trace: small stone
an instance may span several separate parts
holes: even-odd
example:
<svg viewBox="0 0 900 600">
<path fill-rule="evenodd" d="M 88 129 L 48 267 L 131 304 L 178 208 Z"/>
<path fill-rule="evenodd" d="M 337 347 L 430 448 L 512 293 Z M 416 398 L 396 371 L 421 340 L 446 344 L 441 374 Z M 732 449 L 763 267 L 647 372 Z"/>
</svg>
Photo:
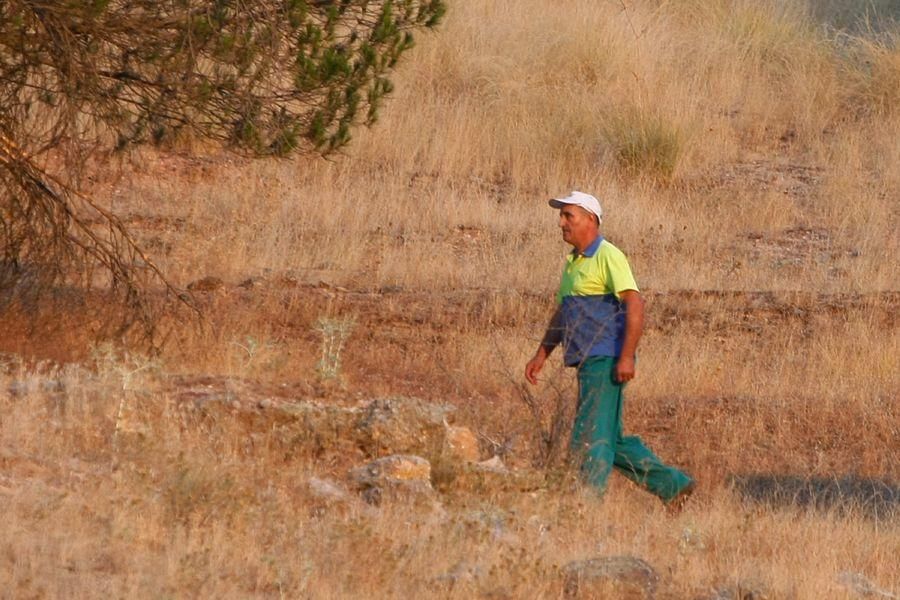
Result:
<svg viewBox="0 0 900 600">
<path fill-rule="evenodd" d="M 571 562 L 563 567 L 565 578 L 564 593 L 567 598 L 653 598 L 659 577 L 654 568 L 644 560 L 629 556 L 611 556 Z"/>
<path fill-rule="evenodd" d="M 278 277 L 275 281 L 275 285 L 282 288 L 297 288 L 300 284 L 300 279 L 295 275 L 290 273 L 286 273 Z"/>
<path fill-rule="evenodd" d="M 706 545 L 701 535 L 697 532 L 690 528 L 684 528 L 680 536 L 679 543 L 679 551 L 686 552 L 690 550 L 704 550 Z"/>
<path fill-rule="evenodd" d="M 307 483 L 309 491 L 317 498 L 329 502 L 347 502 L 351 498 L 348 492 L 339 485 L 333 481 L 328 479 L 321 479 L 317 477 L 310 477 Z"/>
<path fill-rule="evenodd" d="M 747 582 L 743 581 L 733 585 L 720 588 L 715 591 L 707 600 L 767 600 L 771 597 L 767 590 L 762 586 L 754 582 Z"/>
<path fill-rule="evenodd" d="M 256 277 L 251 277 L 246 279 L 239 284 L 239 287 L 245 289 L 251 289 L 261 287 L 265 282 L 264 278 Z"/>
<path fill-rule="evenodd" d="M 479 461 L 479 455 L 478 440 L 472 431 L 465 427 L 447 425 L 444 440 L 444 455 L 452 459 L 464 462 L 473 463 Z"/>
<path fill-rule="evenodd" d="M 459 562 L 446 572 L 434 578 L 434 582 L 448 584 L 452 587 L 457 584 L 464 583 L 473 583 L 484 576 L 484 569 L 478 565 L 465 562 Z"/>
<path fill-rule="evenodd" d="M 224 283 L 222 279 L 214 276 L 208 276 L 194 281 L 188 284 L 187 289 L 191 291 L 202 292 L 209 292 L 216 291 L 224 287 Z"/>
<path fill-rule="evenodd" d="M 15 380 L 10 382 L 8 386 L 8 393 L 13 397 L 19 397 L 26 396 L 30 391 L 30 387 L 27 381 L 23 381 Z"/>
<path fill-rule="evenodd" d="M 536 530 L 541 538 L 542 538 L 549 532 L 551 528 L 549 524 L 545 523 L 538 515 L 533 515 L 528 518 L 527 522 L 530 527 Z"/>
<path fill-rule="evenodd" d="M 430 482 L 431 470 L 430 463 L 424 458 L 413 455 L 391 455 L 370 462 L 363 466 L 352 469 L 349 474 L 351 480 L 368 503 L 378 505 L 386 497 L 397 500 L 416 500 L 423 497 L 432 498 L 435 494 Z"/>
<path fill-rule="evenodd" d="M 491 494 L 504 491 L 511 491 L 528 493 L 541 489 L 547 485 L 545 474 L 538 470 L 525 468 L 513 470 L 507 468 L 497 456 L 485 461 L 457 465 L 454 470 L 451 484 L 454 491 L 458 492 L 463 490 L 471 494 Z M 443 492 L 445 486 L 439 486 Z"/>
<path fill-rule="evenodd" d="M 65 389 L 63 382 L 59 380 L 43 380 L 40 385 L 41 391 L 48 393 L 56 393 L 63 392 Z"/>
<path fill-rule="evenodd" d="M 477 469 L 498 474 L 506 474 L 509 472 L 507 468 L 500 458 L 501 457 L 495 455 L 489 459 L 479 462 L 474 465 Z"/>
<path fill-rule="evenodd" d="M 508 527 L 509 515 L 504 511 L 497 509 L 477 510 L 469 512 L 462 516 L 462 522 L 471 527 L 488 533 L 494 541 L 513 546 L 519 545 L 520 541 L 519 536 L 512 532 Z"/>
<path fill-rule="evenodd" d="M 843 572 L 838 575 L 837 581 L 842 585 L 861 597 L 866 597 L 883 598 L 896 600 L 898 596 L 873 584 L 867 577 L 860 573 L 848 572 Z"/>
<path fill-rule="evenodd" d="M 373 461 L 364 467 L 360 473 L 364 480 L 374 476 L 377 480 L 406 481 L 430 481 L 430 464 L 426 459 L 412 455 L 393 455 Z"/>
</svg>

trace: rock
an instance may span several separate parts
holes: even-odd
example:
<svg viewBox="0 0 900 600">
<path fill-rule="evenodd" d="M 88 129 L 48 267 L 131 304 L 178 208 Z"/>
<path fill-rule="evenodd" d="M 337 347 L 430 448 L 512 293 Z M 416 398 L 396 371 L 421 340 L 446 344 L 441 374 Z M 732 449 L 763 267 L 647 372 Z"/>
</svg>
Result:
<svg viewBox="0 0 900 600">
<path fill-rule="evenodd" d="M 461 522 L 474 530 L 489 534 L 493 541 L 512 546 L 516 546 L 520 544 L 520 537 L 511 531 L 509 527 L 510 515 L 501 509 L 492 508 L 481 510 L 476 510 L 468 512 L 462 515 Z"/>
<path fill-rule="evenodd" d="M 194 386 L 177 390 L 178 406 L 214 423 L 226 418 L 243 426 L 248 433 L 259 432 L 293 452 L 307 452 L 317 456 L 327 453 L 345 456 L 359 455 L 373 457 L 395 454 L 410 454 L 438 458 L 445 452 L 461 457 L 447 460 L 459 462 L 473 457 L 477 460 L 477 442 L 469 429 L 446 426 L 447 416 L 453 411 L 452 407 L 432 404 L 415 399 L 399 398 L 377 399 L 351 406 L 320 402 L 256 395 L 236 384 L 234 390 L 208 386 Z"/>
<path fill-rule="evenodd" d="M 19 397 L 23 397 L 29 394 L 31 390 L 31 387 L 27 381 L 13 380 L 8 384 L 8 392 L 10 396 L 14 398 Z"/>
<path fill-rule="evenodd" d="M 431 464 L 424 458 L 413 455 L 392 455 L 369 462 L 365 465 L 352 469 L 349 474 L 350 479 L 354 485 L 362 494 L 364 499 L 371 504 L 379 505 L 385 498 L 406 501 L 410 500 L 433 499 L 434 493 L 430 480 L 431 474 Z"/>
<path fill-rule="evenodd" d="M 283 288 L 295 288 L 300 286 L 301 282 L 299 277 L 292 273 L 286 273 L 277 277 L 274 282 L 276 286 Z"/>
<path fill-rule="evenodd" d="M 377 517 L 377 509 L 364 503 L 360 497 L 354 494 L 343 484 L 332 479 L 311 476 L 306 481 L 301 494 L 305 506 L 309 509 L 310 517 L 320 517 L 326 514 L 334 514 L 346 517 L 351 515 Z"/>
<path fill-rule="evenodd" d="M 531 515 L 527 520 L 527 525 L 538 533 L 540 539 L 543 539 L 551 529 L 551 525 L 545 522 L 537 515 Z"/>
<path fill-rule="evenodd" d="M 388 398 L 375 400 L 362 409 L 357 423 L 358 437 L 370 454 L 377 455 L 388 452 L 397 454 L 410 453 L 420 454 L 432 457 L 439 455 L 444 445 L 446 416 L 454 409 L 450 407 L 431 404 L 419 400 L 406 398 Z"/>
<path fill-rule="evenodd" d="M 570 562 L 562 568 L 565 576 L 564 593 L 567 598 L 653 598 L 659 578 L 654 568 L 642 559 L 629 556 L 610 556 Z"/>
<path fill-rule="evenodd" d="M 687 527 L 682 530 L 678 543 L 679 551 L 683 553 L 694 550 L 706 550 L 706 544 L 701 534 L 694 530 L 688 527 Z"/>
<path fill-rule="evenodd" d="M 42 380 L 40 383 L 40 388 L 42 392 L 49 393 L 60 393 L 65 391 L 65 386 L 63 382 L 59 380 Z"/>
<path fill-rule="evenodd" d="M 441 493 L 457 493 L 481 495 L 502 492 L 530 492 L 541 489 L 546 485 L 545 472 L 532 469 L 509 470 L 497 456 L 485 461 L 477 462 L 440 461 L 435 464 L 432 480 Z"/>
<path fill-rule="evenodd" d="M 739 583 L 718 589 L 710 596 L 705 600 L 767 600 L 772 597 L 766 589 L 758 583 L 752 582 L 739 582 Z"/>
<path fill-rule="evenodd" d="M 194 281 L 188 284 L 187 289 L 191 291 L 202 292 L 212 292 L 223 288 L 225 284 L 221 278 L 212 276 L 208 276 Z"/>
<path fill-rule="evenodd" d="M 308 452 L 318 456 L 329 453 L 351 456 L 360 452 L 364 455 L 370 455 L 365 445 L 360 443 L 356 426 L 361 410 L 355 407 L 347 407 L 304 401 L 275 404 L 242 413 L 241 420 L 254 431 L 262 432 L 281 443 L 292 452 Z"/>
<path fill-rule="evenodd" d="M 252 289 L 262 287 L 266 282 L 266 280 L 260 277 L 249 277 L 241 282 L 238 287 L 245 289 Z"/>
<path fill-rule="evenodd" d="M 433 578 L 433 582 L 447 585 L 451 588 L 459 584 L 469 584 L 474 583 L 483 577 L 485 573 L 483 568 L 479 565 L 466 562 L 459 562 L 446 572 Z"/>
<path fill-rule="evenodd" d="M 837 580 L 839 583 L 861 597 L 868 597 L 892 599 L 896 600 L 898 596 L 884 589 L 878 587 L 862 574 L 851 572 L 843 572 L 838 575 Z"/>
<path fill-rule="evenodd" d="M 315 477 L 310 477 L 307 483 L 309 491 L 318 499 L 330 503 L 342 503 L 350 501 L 351 497 L 348 491 L 334 481 L 327 479 L 322 479 Z"/>
<path fill-rule="evenodd" d="M 443 454 L 446 458 L 463 462 L 474 463 L 478 461 L 480 457 L 479 454 L 478 441 L 474 433 L 466 427 L 446 425 L 445 428 L 445 434 L 443 448 Z"/>
<path fill-rule="evenodd" d="M 501 457 L 495 455 L 491 458 L 474 464 L 473 467 L 477 470 L 499 474 L 507 474 L 510 472 L 500 458 Z"/>
<path fill-rule="evenodd" d="M 499 587 L 482 590 L 479 594 L 479 598 L 486 600 L 515 600 L 517 597 L 504 587 Z"/>
</svg>

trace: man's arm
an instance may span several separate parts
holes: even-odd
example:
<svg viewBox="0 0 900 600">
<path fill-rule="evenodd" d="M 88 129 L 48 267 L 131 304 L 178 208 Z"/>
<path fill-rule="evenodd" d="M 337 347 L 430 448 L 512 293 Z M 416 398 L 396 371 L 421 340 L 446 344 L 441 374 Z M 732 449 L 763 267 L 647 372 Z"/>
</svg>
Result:
<svg viewBox="0 0 900 600">
<path fill-rule="evenodd" d="M 622 350 L 615 369 L 615 374 L 617 381 L 624 383 L 634 378 L 635 372 L 635 356 L 638 343 L 642 334 L 644 321 L 644 305 L 643 300 L 639 292 L 635 290 L 624 290 L 619 296 L 625 307 L 625 329 Z"/>
<path fill-rule="evenodd" d="M 562 340 L 562 330 L 561 319 L 562 321 L 561 307 L 558 307 L 550 322 L 539 346 L 535 354 L 526 365 L 525 372 L 526 380 L 534 386 L 537 382 L 537 376 L 541 369 L 547 357 L 551 354 L 553 350 Z"/>
</svg>

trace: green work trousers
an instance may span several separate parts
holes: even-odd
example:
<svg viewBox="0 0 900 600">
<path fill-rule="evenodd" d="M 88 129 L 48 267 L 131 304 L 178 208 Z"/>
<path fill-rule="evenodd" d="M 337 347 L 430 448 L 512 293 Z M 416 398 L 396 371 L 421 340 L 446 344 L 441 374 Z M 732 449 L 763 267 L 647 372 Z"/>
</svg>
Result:
<svg viewBox="0 0 900 600">
<path fill-rule="evenodd" d="M 600 491 L 604 491 L 611 470 L 614 466 L 625 476 L 667 502 L 688 486 L 692 480 L 684 472 L 665 464 L 645 446 L 638 436 L 622 436 L 622 406 L 624 385 L 616 381 L 614 371 L 617 359 L 613 357 L 590 357 L 578 368 L 579 395 L 570 448 L 580 461 L 581 472 L 585 480 Z"/>
</svg>

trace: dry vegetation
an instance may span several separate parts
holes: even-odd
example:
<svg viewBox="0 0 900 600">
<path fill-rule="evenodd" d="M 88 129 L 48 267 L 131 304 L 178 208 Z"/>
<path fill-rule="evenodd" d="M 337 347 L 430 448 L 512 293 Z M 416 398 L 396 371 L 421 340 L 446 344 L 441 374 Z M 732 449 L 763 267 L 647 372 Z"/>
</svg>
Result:
<svg viewBox="0 0 900 600">
<path fill-rule="evenodd" d="M 92 192 L 110 203 L 175 283 L 194 285 L 207 322 L 170 318 L 161 325 L 169 336 L 161 355 L 149 360 L 127 347 L 100 345 L 110 309 L 63 291 L 4 305 L 0 349 L 6 352 L 0 379 L 0 587 L 8 597 L 560 597 L 559 566 L 572 559 L 619 554 L 643 557 L 662 575 L 659 597 L 700 598 L 730 587 L 765 589 L 773 599 L 852 597 L 847 574 L 860 573 L 884 590 L 900 593 L 898 495 L 900 476 L 900 272 L 900 29 L 874 17 L 862 28 L 843 3 L 725 1 L 457 0 L 438 34 L 424 37 L 400 70 L 396 92 L 375 129 L 360 133 L 346 154 L 329 160 L 247 161 L 185 143 L 166 153 L 136 152 L 122 162 L 96 169 Z M 536 418 L 522 401 L 521 371 L 547 319 L 564 248 L 545 198 L 574 188 L 596 192 L 605 207 L 604 234 L 627 253 L 648 299 L 649 323 L 627 405 L 626 426 L 644 436 L 659 454 L 699 477 L 700 491 L 684 513 L 671 517 L 650 497 L 618 478 L 602 500 L 556 476 L 532 491 L 448 489 L 442 517 L 404 505 L 323 507 L 304 484 L 311 473 L 340 480 L 357 457 L 297 455 L 263 439 L 249 439 L 229 421 L 186 421 L 176 399 L 184 381 L 205 381 L 254 399 L 274 395 L 339 403 L 400 393 L 457 406 L 455 420 L 481 433 L 482 451 L 524 469 L 539 455 Z M 812 478 L 856 487 L 880 482 L 895 499 L 876 505 L 862 493 L 835 505 L 766 502 L 766 490 L 789 478 Z M 321 319 L 354 319 L 341 358 L 341 384 L 321 377 Z M 572 374 L 558 368 L 534 392 L 545 428 L 555 410 L 573 410 Z"/>
</svg>

